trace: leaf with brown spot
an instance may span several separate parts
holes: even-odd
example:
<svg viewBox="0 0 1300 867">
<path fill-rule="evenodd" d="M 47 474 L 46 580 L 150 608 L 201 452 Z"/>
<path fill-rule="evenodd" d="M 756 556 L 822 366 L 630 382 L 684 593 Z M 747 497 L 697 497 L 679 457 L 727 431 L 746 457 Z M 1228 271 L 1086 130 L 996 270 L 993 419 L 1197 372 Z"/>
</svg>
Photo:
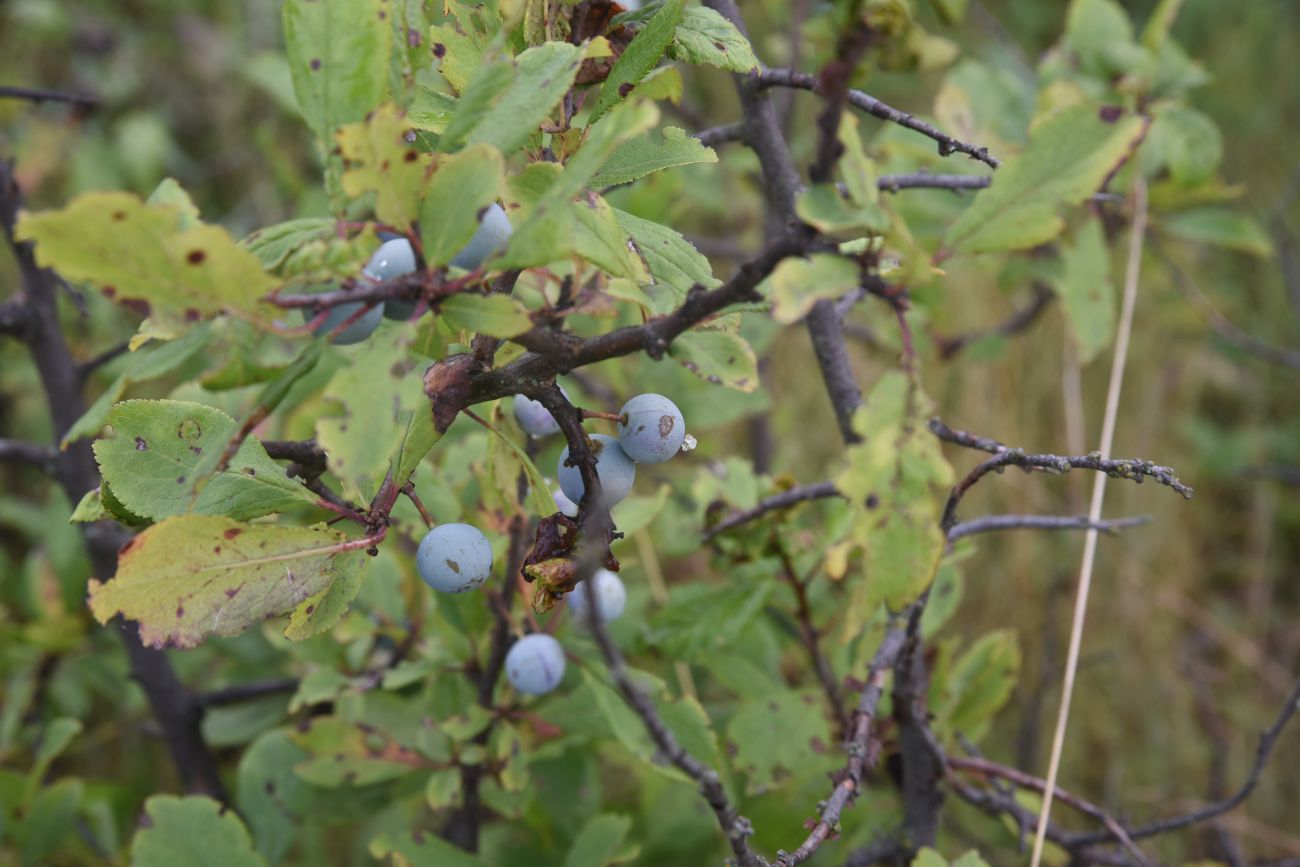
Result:
<svg viewBox="0 0 1300 867">
<path fill-rule="evenodd" d="M 105 583 L 92 579 L 89 585 L 89 608 L 101 624 L 119 615 L 138 623 L 142 642 L 153 647 L 194 647 L 210 636 L 231 636 L 264 619 L 288 613 L 312 597 L 327 593 L 336 582 L 355 583 L 366 558 L 363 550 L 350 550 L 345 534 L 320 526 L 307 528 L 259 524 L 241 524 L 224 517 L 188 515 L 168 519 L 145 530 L 120 553 L 117 575 Z"/>
<path fill-rule="evenodd" d="M 195 316 L 208 316 L 223 312 L 234 313 L 250 319 L 268 321 L 273 310 L 261 300 L 275 285 L 254 255 L 239 246 L 222 227 L 186 220 L 180 210 L 170 203 L 146 203 L 130 193 L 94 192 L 79 196 L 61 210 L 21 214 L 16 228 L 17 239 L 34 242 L 38 262 L 59 272 L 64 278 L 96 284 L 117 304 L 150 315 L 158 326 L 171 333 L 184 333 Z"/>
</svg>

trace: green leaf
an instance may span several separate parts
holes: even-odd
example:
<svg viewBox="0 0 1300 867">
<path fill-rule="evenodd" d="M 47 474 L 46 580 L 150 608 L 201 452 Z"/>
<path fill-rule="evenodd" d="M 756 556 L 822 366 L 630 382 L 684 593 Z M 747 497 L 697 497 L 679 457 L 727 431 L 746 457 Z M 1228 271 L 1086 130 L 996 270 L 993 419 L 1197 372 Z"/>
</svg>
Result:
<svg viewBox="0 0 1300 867">
<path fill-rule="evenodd" d="M 253 319 L 274 312 L 261 299 L 275 284 L 255 256 L 240 246 L 220 227 L 201 223 L 184 228 L 179 210 L 168 204 L 147 205 L 131 194 L 116 192 L 83 193 L 61 210 L 20 214 L 16 230 L 17 239 L 34 242 L 38 264 L 57 271 L 67 279 L 90 283 L 117 303 L 146 314 L 179 334 L 193 325 L 195 319 L 223 312 L 236 313 Z"/>
<path fill-rule="evenodd" d="M 890 225 L 889 216 L 877 203 L 854 204 L 832 184 L 818 184 L 801 191 L 796 201 L 796 212 L 800 219 L 822 232 L 830 234 L 851 233 L 858 235 L 866 233 L 879 235 L 887 231 Z"/>
<path fill-rule="evenodd" d="M 1007 159 L 994 175 L 990 186 L 980 191 L 951 228 L 944 243 L 954 253 L 974 253 L 1032 247 L 1055 238 L 1065 226 L 1059 210 L 1066 205 L 1077 205 L 1096 192 L 1109 173 L 1126 157 L 1143 131 L 1144 121 L 1130 114 L 1107 122 L 1101 115 L 1107 112 L 1085 104 L 1060 110 L 1041 122 L 1034 130 L 1025 152 Z"/>
<path fill-rule="evenodd" d="M 93 523 L 97 521 L 107 519 L 111 517 L 103 505 L 100 488 L 96 487 L 85 494 L 74 509 L 68 520 L 73 523 Z"/>
<path fill-rule="evenodd" d="M 82 722 L 65 716 L 54 719 L 44 728 L 40 745 L 27 776 L 26 789 L 22 803 L 30 805 L 39 789 L 52 762 L 67 749 L 73 740 L 83 729 Z"/>
<path fill-rule="evenodd" d="M 574 230 L 573 241 L 575 254 L 595 265 L 613 277 L 623 278 L 637 284 L 650 283 L 651 277 L 641 258 L 630 248 L 628 232 L 620 225 L 614 210 L 604 198 L 594 193 L 590 193 L 570 205 Z"/>
<path fill-rule="evenodd" d="M 20 832 L 22 864 L 43 864 L 76 830 L 75 822 L 85 794 L 85 786 L 79 778 L 63 778 L 40 790 L 24 814 Z"/>
<path fill-rule="evenodd" d="M 365 341 L 357 350 L 350 365 L 339 370 L 324 390 L 323 397 L 341 406 L 341 414 L 319 418 L 316 424 L 316 439 L 327 455 L 329 468 L 340 481 L 344 496 L 357 501 L 369 501 L 397 460 L 405 453 L 404 447 L 416 413 L 429 414 L 429 403 L 424 394 L 419 361 L 408 349 L 417 327 L 409 324 L 389 331 L 387 339 Z"/>
<path fill-rule="evenodd" d="M 818 698 L 813 692 L 781 691 L 764 699 L 744 703 L 731 721 L 727 731 L 727 739 L 735 748 L 733 766 L 747 774 L 747 792 L 757 794 L 777 784 L 784 778 L 796 773 L 800 773 L 817 764 L 817 754 L 824 751 L 833 741 Z"/>
<path fill-rule="evenodd" d="M 487 867 L 487 862 L 456 847 L 432 833 L 404 831 L 384 833 L 372 840 L 369 846 L 369 853 L 372 857 L 391 859 L 388 863 L 396 867 Z"/>
<path fill-rule="evenodd" d="M 1067 319 L 1078 348 L 1080 363 L 1087 365 L 1113 340 L 1116 318 L 1113 286 L 1110 277 L 1110 255 L 1099 219 L 1089 219 L 1080 228 L 1071 242 L 1062 248 L 1062 271 L 1056 287 L 1063 303 Z"/>
<path fill-rule="evenodd" d="M 1154 174 L 1163 168 L 1167 168 L 1173 180 L 1180 185 L 1191 188 L 1212 180 L 1221 162 L 1223 149 L 1222 135 L 1217 124 L 1207 115 L 1189 107 L 1173 106 L 1157 112 L 1141 151 L 1143 170 L 1149 174 Z"/>
<path fill-rule="evenodd" d="M 429 34 L 429 43 L 433 56 L 437 58 L 441 74 L 463 98 L 470 80 L 484 64 L 482 56 L 489 37 L 480 34 L 472 27 L 464 29 L 451 19 L 442 24 L 431 26 Z"/>
<path fill-rule="evenodd" d="M 842 116 L 839 132 L 839 138 L 844 150 L 837 166 L 843 177 L 849 200 L 860 207 L 877 204 L 880 193 L 877 180 L 877 174 L 874 162 L 867 156 L 859 129 L 858 119 L 852 114 L 847 113 Z M 885 218 L 885 229 L 889 221 Z"/>
<path fill-rule="evenodd" d="M 593 186 L 613 186 L 630 182 L 655 172 L 671 167 L 696 163 L 717 163 L 717 153 L 680 128 L 668 127 L 661 130 L 648 131 L 618 147 L 591 181 Z"/>
<path fill-rule="evenodd" d="M 945 681 L 943 693 L 934 706 L 934 727 L 951 741 L 959 734 L 978 742 L 987 731 L 994 716 L 1008 700 L 1015 687 L 1021 663 L 1021 652 L 1015 630 L 1004 629 L 988 633 L 975 642 L 954 664 Z"/>
<path fill-rule="evenodd" d="M 403 747 L 389 740 L 369 725 L 347 720 L 336 715 L 313 720 L 311 729 L 293 731 L 289 737 L 295 744 L 308 752 L 311 757 L 295 766 L 295 773 L 305 781 L 323 788 L 357 788 L 397 779 L 412 773 L 416 768 L 407 759 L 409 754 Z"/>
<path fill-rule="evenodd" d="M 657 123 L 660 112 L 652 105 L 638 99 L 618 106 L 599 123 L 588 127 L 583 144 L 560 170 L 549 164 L 534 164 L 519 176 L 512 187 L 525 209 L 523 221 L 515 223 L 515 230 L 504 256 L 496 263 L 499 268 L 524 268 L 542 265 L 564 258 L 574 250 L 572 199 L 586 188 L 595 174 L 619 145 Z"/>
<path fill-rule="evenodd" d="M 1160 0 L 1155 9 L 1151 14 L 1143 30 L 1141 39 L 1144 46 L 1153 50 L 1158 50 L 1164 45 L 1170 30 L 1182 7 L 1184 0 Z"/>
<path fill-rule="evenodd" d="M 454 109 L 438 141 L 438 149 L 444 153 L 456 150 L 489 113 L 502 93 L 514 83 L 516 72 L 514 65 L 506 61 L 484 62 L 475 72 L 459 99 L 455 102 Z"/>
<path fill-rule="evenodd" d="M 239 520 L 316 505 L 319 498 L 297 481 L 286 476 L 283 468 L 270 459 L 255 437 L 245 440 L 225 470 L 215 475 L 195 494 L 201 463 L 211 455 L 219 456 L 237 429 L 237 421 L 219 410 L 196 403 L 161 400 L 132 400 L 117 404 L 107 416 L 114 434 L 92 444 L 103 477 L 119 501 L 134 514 L 155 520 L 188 513 L 223 515 Z"/>
<path fill-rule="evenodd" d="M 630 753 L 652 769 L 673 780 L 686 781 L 687 777 L 674 766 L 662 761 L 656 746 L 651 740 L 637 716 L 628 706 L 621 694 L 586 667 L 582 671 L 583 688 L 588 691 L 610 734 Z M 657 700 L 657 696 L 651 695 L 661 717 L 685 750 L 700 761 L 717 766 L 717 740 L 710 727 L 707 715 L 697 702 Z M 660 682 L 653 691 L 663 692 Z"/>
<path fill-rule="evenodd" d="M 478 144 L 466 148 L 458 153 L 440 158 L 421 207 L 421 229 L 424 259 L 431 266 L 446 265 L 468 243 L 478 227 L 480 211 L 497 200 L 502 184 L 504 169 L 501 153 L 490 145 Z"/>
<path fill-rule="evenodd" d="M 671 55 L 676 59 L 693 64 L 708 64 L 733 72 L 744 73 L 756 69 L 760 65 L 748 41 L 732 23 L 715 10 L 704 7 L 690 7 L 685 10 L 675 32 Z"/>
<path fill-rule="evenodd" d="M 335 236 L 337 223 L 333 218 L 300 218 L 271 225 L 254 231 L 238 242 L 240 246 L 252 252 L 268 271 L 275 271 L 283 265 L 290 255 L 311 241 L 329 240 Z"/>
<path fill-rule="evenodd" d="M 511 61 L 516 71 L 512 83 L 502 91 L 490 109 L 484 112 L 468 135 L 468 144 L 482 143 L 491 145 L 507 155 L 519 149 L 548 117 L 572 85 L 583 59 L 583 47 L 562 42 L 549 42 L 526 50 Z"/>
<path fill-rule="evenodd" d="M 668 354 L 697 376 L 709 382 L 744 392 L 753 392 L 759 384 L 757 358 L 751 346 L 739 335 L 717 330 L 692 330 L 679 335 L 670 346 Z"/>
<path fill-rule="evenodd" d="M 71 442 L 99 433 L 106 423 L 111 409 L 131 385 L 164 376 L 189 360 L 207 345 L 211 336 L 210 329 L 201 326 L 188 331 L 176 340 L 152 343 L 132 351 L 119 376 L 68 430 L 60 444 L 60 449 L 66 449 Z"/>
<path fill-rule="evenodd" d="M 92 578 L 89 585 L 89 608 L 101 624 L 118 615 L 139 622 L 141 641 L 150 646 L 194 647 L 211 635 L 230 636 L 263 619 L 287 613 L 339 580 L 349 581 L 367 559 L 364 551 L 350 548 L 345 534 L 319 526 L 307 528 L 241 523 L 222 517 L 189 515 L 169 518 L 141 532 L 120 553 L 117 575 L 104 584 Z"/>
<path fill-rule="evenodd" d="M 884 375 L 854 416 L 854 427 L 863 441 L 847 449 L 845 467 L 835 478 L 836 487 L 845 497 L 853 513 L 850 539 L 864 550 L 864 576 L 852 583 L 844 633 L 854 636 L 882 601 L 894 610 L 911 601 L 933 580 L 946 543 L 938 522 L 953 479 L 952 469 L 942 455 L 938 439 L 927 432 L 924 421 L 933 405 L 911 380 L 897 372 Z"/>
<path fill-rule="evenodd" d="M 673 40 L 676 29 L 683 19 L 685 0 L 666 0 L 646 25 L 642 27 L 615 62 L 591 111 L 588 126 L 594 125 L 605 113 L 628 94 L 658 63 Z"/>
<path fill-rule="evenodd" d="M 266 861 L 254 851 L 248 831 L 233 811 L 228 811 L 214 799 L 204 796 L 179 797 L 167 795 L 155 795 L 144 802 L 149 824 L 136 833 L 131 846 L 132 867 L 172 867 L 182 864 L 198 867 L 265 867 Z"/>
<path fill-rule="evenodd" d="M 726 585 L 692 584 L 675 588 L 670 601 L 652 615 L 645 631 L 645 641 L 672 658 L 692 661 L 701 660 L 723 649 L 736 639 L 762 609 L 774 585 L 771 570 L 757 564 L 738 568 Z"/>
<path fill-rule="evenodd" d="M 1219 246 L 1235 251 L 1265 258 L 1273 256 L 1273 244 L 1268 234 L 1253 218 L 1237 211 L 1214 207 L 1202 207 L 1188 210 L 1159 218 L 1158 227 L 1169 235 L 1189 242 Z"/>
<path fill-rule="evenodd" d="M 294 766 L 309 758 L 309 754 L 292 742 L 286 731 L 279 729 L 267 732 L 254 741 L 243 753 L 238 764 L 236 801 L 241 815 L 246 817 L 258 851 L 270 864 L 279 864 L 292 847 L 301 824 L 310 816 L 313 797 L 312 787 L 294 773 Z"/>
<path fill-rule="evenodd" d="M 413 409 L 406 433 L 399 450 L 394 480 L 398 486 L 404 485 L 411 477 L 420 463 L 441 437 L 433 423 L 432 413 L 420 406 Z"/>
<path fill-rule="evenodd" d="M 1077 57 L 1082 71 L 1095 78 L 1105 80 L 1138 71 L 1150 62 L 1150 54 L 1135 41 L 1133 28 L 1126 11 L 1116 0 L 1072 0 L 1067 16 L 1064 43 Z"/>
<path fill-rule="evenodd" d="M 911 867 L 950 867 L 948 860 L 933 848 L 923 846 L 917 853 L 911 863 Z M 951 863 L 951 867 L 989 867 L 976 850 L 969 850 Z"/>
<path fill-rule="evenodd" d="M 655 309 L 660 313 L 679 304 L 693 287 L 714 288 L 722 283 L 713 275 L 709 261 L 679 233 L 667 226 L 637 217 L 624 211 L 615 209 L 615 214 L 620 224 L 630 235 L 640 251 L 657 285 L 671 290 L 664 309 Z"/>
<path fill-rule="evenodd" d="M 531 509 L 539 516 L 554 514 L 555 506 L 544 478 L 527 452 L 518 444 L 516 437 L 521 433 L 514 425 L 513 420 L 506 417 L 499 403 L 494 409 L 492 417 L 487 426 L 494 435 L 497 444 L 504 446 L 516 464 L 519 470 L 512 467 L 507 474 L 512 486 L 520 469 L 528 476 L 529 495 L 532 499 Z M 502 426 L 510 426 L 517 436 L 511 436 L 501 430 Z"/>
<path fill-rule="evenodd" d="M 417 216 L 419 196 L 432 159 L 430 155 L 421 153 L 407 138 L 412 126 L 394 105 L 387 104 L 369 113 L 364 121 L 339 127 L 335 137 L 347 167 L 342 176 L 343 192 L 356 199 L 372 191 L 375 195 L 374 212 L 379 220 L 403 232 Z"/>
<path fill-rule="evenodd" d="M 199 210 L 189 195 L 174 178 L 169 177 L 162 180 L 146 200 L 147 205 L 165 205 L 173 208 L 179 213 L 179 221 L 181 228 L 189 228 L 201 222 Z"/>
<path fill-rule="evenodd" d="M 665 506 L 671 493 L 671 486 L 663 483 L 653 496 L 643 496 L 633 495 L 626 498 L 614 507 L 613 514 L 618 530 L 629 537 L 650 524 Z"/>
<path fill-rule="evenodd" d="M 563 867 L 604 867 L 614 862 L 615 856 L 619 855 L 632 824 L 631 819 L 625 816 L 610 814 L 603 814 L 592 817 L 579 831 L 564 860 Z M 625 855 L 617 860 L 626 860 Z"/>
<path fill-rule="evenodd" d="M 818 300 L 837 298 L 859 286 L 862 278 L 859 266 L 851 260 L 834 254 L 817 253 L 805 258 L 788 258 L 780 262 L 765 283 L 765 293 L 772 301 L 772 315 L 775 320 L 784 324 L 794 323 L 805 317 Z"/>
<path fill-rule="evenodd" d="M 439 302 L 438 310 L 454 326 L 469 332 L 504 338 L 514 337 L 531 329 L 533 324 L 525 307 L 515 297 L 499 294 L 481 295 L 466 293 L 458 293 Z"/>
<path fill-rule="evenodd" d="M 344 124 L 359 121 L 381 102 L 386 86 L 389 51 L 391 42 L 384 1 L 380 0 L 286 0 L 283 7 L 284 38 L 295 92 L 304 117 L 321 142 L 332 143 L 334 130 Z"/>
</svg>

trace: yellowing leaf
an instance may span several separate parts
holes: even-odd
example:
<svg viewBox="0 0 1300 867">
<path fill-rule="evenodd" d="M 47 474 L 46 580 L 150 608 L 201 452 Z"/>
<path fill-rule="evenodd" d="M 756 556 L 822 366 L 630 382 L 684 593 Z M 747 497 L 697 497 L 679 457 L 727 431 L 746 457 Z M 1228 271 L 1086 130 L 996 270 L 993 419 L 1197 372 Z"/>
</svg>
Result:
<svg viewBox="0 0 1300 867">
<path fill-rule="evenodd" d="M 375 213 L 379 220 L 403 231 L 414 220 L 425 174 L 432 160 L 430 155 L 419 152 L 407 138 L 411 126 L 394 106 L 386 105 L 372 112 L 364 122 L 341 127 L 336 136 L 346 165 L 342 178 L 344 192 L 355 199 L 367 192 L 375 192 Z"/>
<path fill-rule="evenodd" d="M 709 382 L 744 392 L 753 392 L 757 387 L 759 382 L 756 356 L 751 346 L 740 335 L 714 330 L 696 330 L 687 332 L 677 337 L 670 346 L 669 353 L 672 357 L 697 376 Z"/>
<path fill-rule="evenodd" d="M 359 571 L 366 558 L 364 551 L 350 549 L 345 534 L 320 526 L 306 528 L 237 522 L 225 517 L 188 515 L 170 518 L 143 531 L 120 552 L 117 575 L 105 583 L 92 579 L 89 585 L 89 606 L 101 624 L 119 615 L 139 623 L 141 641 L 152 647 L 193 647 L 211 636 L 234 636 L 253 623 L 290 612 L 302 602 Z"/>
<path fill-rule="evenodd" d="M 416 326 L 408 325 L 390 331 L 386 340 L 366 340 L 357 350 L 350 364 L 335 374 L 324 391 L 324 398 L 338 402 L 342 414 L 318 419 L 315 437 L 328 456 L 329 468 L 339 478 L 344 496 L 357 501 L 368 501 L 402 454 L 412 423 L 412 413 L 428 413 L 428 402 L 423 393 L 421 369 L 408 347 Z"/>
<path fill-rule="evenodd" d="M 1144 129 L 1144 119 L 1131 115 L 1112 117 L 1110 109 L 1078 104 L 1055 113 L 1038 124 L 1024 153 L 1007 159 L 994 175 L 990 186 L 980 191 L 950 229 L 943 246 L 957 254 L 1029 248 L 1056 238 L 1065 226 L 1059 211 L 1065 206 L 1078 204 L 1097 191 L 1106 177 L 1127 156 Z"/>
<path fill-rule="evenodd" d="M 807 314 L 818 300 L 836 298 L 857 287 L 862 282 L 859 266 L 849 259 L 836 255 L 818 253 L 805 258 L 790 258 L 783 260 L 765 282 L 765 291 L 773 305 L 773 318 L 784 324 L 796 323 Z"/>
<path fill-rule="evenodd" d="M 651 283 L 651 276 L 640 256 L 631 248 L 627 231 L 621 226 L 614 210 L 602 196 L 592 193 L 570 204 L 574 231 L 574 253 L 614 277 L 626 278 L 639 285 Z"/>
<path fill-rule="evenodd" d="M 17 239 L 34 242 L 37 261 L 71 280 L 89 283 L 114 301 L 180 330 L 197 319 L 228 311 L 251 319 L 274 310 L 260 300 L 275 284 L 254 254 L 239 246 L 222 227 L 199 223 L 183 229 L 181 211 L 169 204 L 148 205 L 129 193 L 93 192 L 79 196 L 61 210 L 21 214 L 17 226 Z"/>
<path fill-rule="evenodd" d="M 835 478 L 836 487 L 845 497 L 853 512 L 851 538 L 864 552 L 864 575 L 852 586 L 845 633 L 853 636 L 882 601 L 894 610 L 911 601 L 933 579 L 946 542 L 938 523 L 952 480 L 952 470 L 940 451 L 938 440 L 926 431 L 924 421 L 932 407 L 927 397 L 901 373 L 890 373 L 882 377 L 854 418 L 854 427 L 864 440 L 847 450 L 845 467 Z"/>
</svg>

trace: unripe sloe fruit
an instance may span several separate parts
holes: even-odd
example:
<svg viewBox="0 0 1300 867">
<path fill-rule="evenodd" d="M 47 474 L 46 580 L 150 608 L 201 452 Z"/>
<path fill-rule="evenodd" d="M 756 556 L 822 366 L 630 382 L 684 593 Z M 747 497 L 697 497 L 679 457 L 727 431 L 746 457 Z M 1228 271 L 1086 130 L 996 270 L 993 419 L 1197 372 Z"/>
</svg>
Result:
<svg viewBox="0 0 1300 867">
<path fill-rule="evenodd" d="M 416 257 L 409 240 L 403 237 L 386 234 L 390 237 L 374 253 L 363 269 L 363 274 L 372 280 L 381 281 L 413 272 L 417 269 Z M 401 300 L 390 300 L 385 303 L 384 316 L 390 320 L 406 321 L 414 312 L 418 302 Z"/>
<path fill-rule="evenodd" d="M 512 233 L 512 227 L 503 208 L 498 203 L 492 203 L 484 211 L 479 219 L 479 226 L 467 245 L 459 251 L 449 264 L 457 267 L 472 270 L 480 266 L 484 260 L 504 247 Z"/>
<path fill-rule="evenodd" d="M 542 695 L 555 689 L 562 681 L 565 669 L 565 656 L 562 646 L 553 636 L 543 633 L 532 633 L 518 640 L 508 651 L 505 661 L 506 678 L 518 691 L 533 695 Z"/>
<path fill-rule="evenodd" d="M 619 414 L 626 416 L 626 422 L 619 425 L 619 441 L 625 453 L 635 461 L 646 463 L 662 463 L 674 457 L 681 448 L 686 434 L 683 415 L 676 405 L 665 396 L 650 393 L 638 395 L 627 402 Z"/>
<path fill-rule="evenodd" d="M 460 523 L 439 524 L 428 532 L 419 544 L 416 558 L 418 570 L 425 583 L 435 590 L 450 593 L 466 592 L 482 585 L 491 575 L 493 560 L 491 546 L 484 534 L 471 525 Z"/>
<path fill-rule="evenodd" d="M 626 590 L 622 581 L 616 573 L 603 568 L 597 570 L 590 580 L 594 583 L 597 615 L 601 621 L 607 623 L 616 619 L 623 613 L 626 603 Z M 586 580 L 577 583 L 574 589 L 565 596 L 578 623 L 586 624 L 588 619 L 587 595 Z"/>
<path fill-rule="evenodd" d="M 542 403 L 521 394 L 514 397 L 513 408 L 514 417 L 526 434 L 536 437 L 552 435 L 560 430 L 558 423 Z M 561 393 L 568 399 L 567 393 L 561 387 Z"/>
<path fill-rule="evenodd" d="M 593 452 L 597 458 L 597 472 L 605 497 L 607 507 L 611 507 L 624 499 L 630 491 L 635 477 L 635 463 L 626 455 L 616 439 L 608 435 L 595 434 L 590 437 Z M 565 465 L 570 453 L 567 445 L 558 459 L 557 476 L 562 491 L 574 503 L 580 502 L 586 490 L 578 467 Z"/>
</svg>

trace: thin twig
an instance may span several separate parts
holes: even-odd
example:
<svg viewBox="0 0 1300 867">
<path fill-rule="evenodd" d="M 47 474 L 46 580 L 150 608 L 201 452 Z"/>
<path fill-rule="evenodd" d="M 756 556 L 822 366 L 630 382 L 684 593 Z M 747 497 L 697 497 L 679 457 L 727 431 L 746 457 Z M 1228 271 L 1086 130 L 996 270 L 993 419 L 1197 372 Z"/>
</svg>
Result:
<svg viewBox="0 0 1300 867">
<path fill-rule="evenodd" d="M 861 91 L 849 90 L 848 101 L 853 106 L 883 120 L 897 124 L 926 136 L 938 142 L 940 156 L 948 156 L 954 153 L 962 153 L 996 169 L 1002 162 L 989 154 L 987 148 L 963 142 L 916 118 L 910 114 L 894 108 Z M 817 76 L 788 69 L 763 69 L 757 75 L 761 87 L 789 87 L 812 91 L 819 89 Z"/>
<path fill-rule="evenodd" d="M 814 621 L 807 591 L 807 581 L 800 577 L 786 548 L 778 536 L 773 533 L 773 545 L 783 566 L 781 575 L 793 592 L 796 601 L 795 614 L 799 635 L 827 700 L 834 722 L 836 740 L 843 742 L 847 739 L 849 722 L 840 687 L 831 664 L 820 645 L 821 636 Z"/>
<path fill-rule="evenodd" d="M 1188 273 L 1183 270 L 1174 259 L 1157 244 L 1152 244 L 1174 277 L 1174 285 L 1184 297 L 1200 314 L 1215 334 L 1230 344 L 1251 355 L 1274 364 L 1300 371 L 1300 350 L 1274 346 L 1253 336 L 1236 325 L 1221 314 Z"/>
<path fill-rule="evenodd" d="M 205 709 L 226 706 L 256 700 L 264 697 L 295 692 L 301 682 L 296 678 L 278 678 L 268 680 L 239 684 L 196 695 L 196 702 Z"/>
<path fill-rule="evenodd" d="M 834 789 L 820 807 L 818 821 L 809 834 L 797 849 L 779 856 L 773 866 L 792 867 L 808 860 L 837 829 L 842 811 L 858 797 L 867 771 L 875 766 L 879 759 L 881 744 L 874 727 L 878 705 L 883 694 L 886 674 L 894 667 L 903 648 L 907 633 L 903 620 L 908 618 L 910 612 L 904 612 L 888 629 L 869 666 L 865 685 L 851 720 L 850 737 L 845 749 L 849 757 L 845 767 L 833 775 Z"/>
<path fill-rule="evenodd" d="M 710 147 L 732 142 L 744 140 L 744 125 L 742 121 L 709 128 L 696 133 L 694 137 L 706 146 Z"/>
<path fill-rule="evenodd" d="M 27 307 L 20 298 L 12 298 L 0 304 L 0 336 L 8 336 L 23 339 L 28 321 Z"/>
<path fill-rule="evenodd" d="M 706 541 L 721 533 L 754 520 L 771 511 L 787 508 L 806 501 L 841 496 L 832 482 L 823 482 L 810 485 L 796 487 L 764 499 L 750 509 L 732 514 L 703 534 Z"/>
<path fill-rule="evenodd" d="M 84 383 L 86 379 L 101 367 L 126 353 L 130 346 L 130 341 L 122 341 L 88 360 L 80 363 L 77 369 L 79 379 Z"/>
<path fill-rule="evenodd" d="M 905 189 L 941 189 L 960 192 L 961 191 L 982 189 L 990 185 L 992 177 L 985 175 L 973 175 L 941 174 L 924 172 L 881 175 L 877 179 L 878 189 L 883 192 L 896 193 Z"/>
<path fill-rule="evenodd" d="M 950 359 L 967 347 L 976 342 L 993 337 L 1010 337 L 1022 332 L 1029 328 L 1049 306 L 1055 297 L 1054 293 L 1045 284 L 1034 282 L 1032 286 L 1033 296 L 1028 304 L 1016 310 L 1003 321 L 993 326 L 947 336 L 936 334 L 934 339 L 941 358 Z"/>
<path fill-rule="evenodd" d="M 978 757 L 965 757 L 945 756 L 948 766 L 955 769 L 1004 779 L 1022 788 L 1042 793 L 1046 786 L 1045 781 L 1017 769 Z M 1084 799 L 1058 788 L 1056 796 L 1060 801 L 1084 814 L 1101 822 L 1106 827 L 1108 834 L 1127 849 L 1140 864 L 1148 864 L 1148 860 L 1118 821 L 1103 809 Z"/>
<path fill-rule="evenodd" d="M 32 88 L 16 86 L 0 86 L 0 98 L 19 99 L 36 103 L 47 102 L 61 102 L 87 108 L 97 107 L 100 102 L 99 97 L 91 94 L 48 89 Z"/>
<path fill-rule="evenodd" d="M 1038 867 L 1041 860 L 1061 759 L 1080 653 L 1098 538 L 1097 530 L 1086 531 L 1059 707 L 1051 749 L 1038 829 L 1036 833 L 1030 867 Z M 1099 457 L 1106 458 L 1112 450 L 1139 282 L 1139 275 L 1147 221 L 1147 202 L 1145 181 L 1139 177 L 1134 185 L 1134 218 L 1132 223 L 1123 297 L 1099 446 Z M 1094 523 L 1100 520 L 1103 507 L 1107 473 L 1095 476 L 1088 518 Z"/>
<path fill-rule="evenodd" d="M 416 492 L 413 482 L 408 482 L 402 489 L 403 494 L 409 499 L 416 508 L 424 521 L 427 528 L 432 529 L 436 523 L 431 515 Z"/>
<path fill-rule="evenodd" d="M 1252 766 L 1241 786 L 1228 797 L 1186 813 L 1127 829 L 1129 836 L 1136 841 L 1198 824 L 1228 813 L 1246 801 L 1257 786 L 1283 730 L 1300 709 L 1300 681 L 1297 682 L 1284 702 L 1272 725 L 1261 734 Z M 1076 841 L 1077 846 L 1091 845 L 1105 838 L 1103 834 L 1081 834 Z"/>
<path fill-rule="evenodd" d="M 942 526 L 946 531 L 956 523 L 956 510 L 962 498 L 970 488 L 990 472 L 999 471 L 1011 465 L 1028 471 L 1042 471 L 1054 473 L 1065 473 L 1074 469 L 1084 469 L 1098 472 L 1104 477 L 1123 478 L 1139 483 L 1145 478 L 1150 478 L 1176 491 L 1189 500 L 1194 490 L 1179 481 L 1173 469 L 1140 459 L 1105 459 L 1099 451 L 1080 456 L 1069 456 L 1049 454 L 1026 454 L 1023 450 L 1010 448 L 996 441 L 951 428 L 935 417 L 929 421 L 929 429 L 942 440 L 965 447 L 992 453 L 994 456 L 977 466 L 953 488 L 945 508 Z"/>
<path fill-rule="evenodd" d="M 1020 515 L 1010 514 L 985 516 L 958 523 L 950 528 L 947 535 L 948 541 L 954 541 L 963 537 L 982 533 L 1018 529 L 1049 530 L 1094 530 L 1114 535 L 1120 529 L 1142 525 L 1151 521 L 1150 516 L 1138 516 L 1092 522 L 1085 516 Z"/>
<path fill-rule="evenodd" d="M 0 438 L 0 464 L 25 464 L 33 466 L 49 474 L 54 469 L 58 456 L 58 451 L 53 447 L 12 439 Z"/>
</svg>

